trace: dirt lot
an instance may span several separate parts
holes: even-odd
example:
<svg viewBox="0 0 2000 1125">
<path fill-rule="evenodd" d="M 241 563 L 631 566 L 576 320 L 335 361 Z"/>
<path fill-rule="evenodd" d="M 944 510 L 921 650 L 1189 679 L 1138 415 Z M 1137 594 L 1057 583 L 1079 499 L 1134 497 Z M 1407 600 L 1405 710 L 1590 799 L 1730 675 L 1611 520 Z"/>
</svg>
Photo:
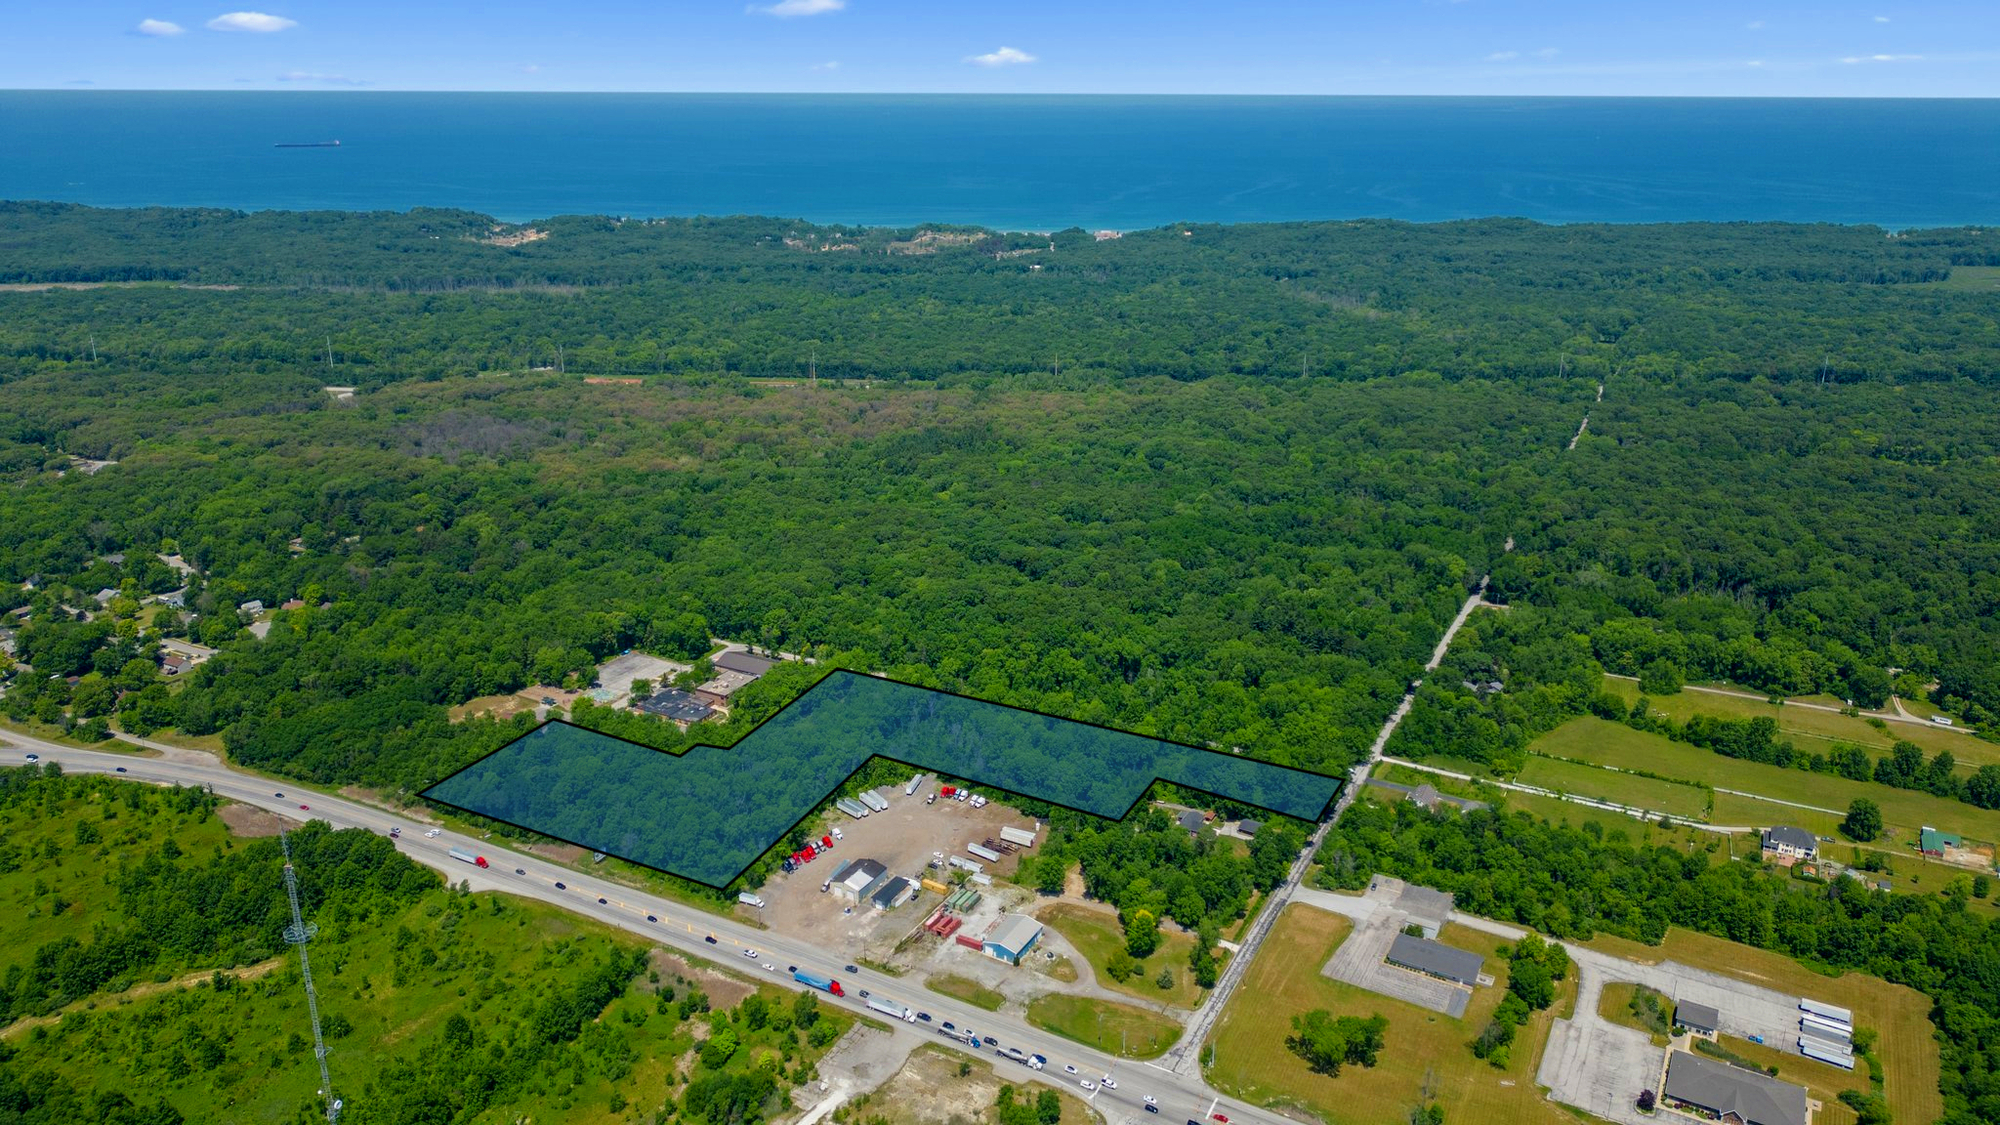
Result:
<svg viewBox="0 0 2000 1125">
<path fill-rule="evenodd" d="M 650 966 L 661 974 L 663 979 L 681 978 L 692 982 L 708 995 L 713 1009 L 720 1010 L 733 1007 L 755 990 L 755 985 L 713 969 L 694 967 L 685 957 L 662 948 L 655 948 L 651 953 Z"/>
<path fill-rule="evenodd" d="M 971 1074 L 961 1079 L 958 1065 L 968 1057 L 941 1047 L 928 1045 L 911 1053 L 903 1068 L 880 1088 L 844 1107 L 838 1118 L 847 1122 L 883 1120 L 892 1125 L 986 1125 L 997 1120 L 996 1103 L 1001 1085 L 1012 1085 L 1031 1102 L 1045 1085 L 1063 1095 L 1063 1122 L 1090 1122 L 1098 1119 L 1081 1100 L 1052 1083 L 1031 1082 L 1027 1069 L 1007 1063 L 1008 1070 L 997 1074 L 991 1064 L 974 1061 Z"/>
<path fill-rule="evenodd" d="M 782 933 L 825 941 L 832 937 L 834 947 L 853 955 L 885 958 L 896 942 L 921 923 L 940 899 L 935 893 L 920 893 L 917 899 L 885 915 L 864 904 L 847 916 L 844 901 L 819 890 L 847 861 L 874 857 L 892 873 L 917 881 L 936 852 L 963 856 L 964 844 L 997 837 L 1000 827 L 1036 828 L 1031 818 L 996 802 L 974 810 L 968 802 L 923 803 L 924 789 L 906 798 L 899 787 L 884 787 L 881 791 L 891 807 L 858 821 L 836 811 L 820 830 L 823 834 L 838 826 L 845 835 L 830 852 L 790 875 L 777 874 L 758 891 L 768 904 L 763 910 L 738 906 L 738 911 Z M 1006 879 L 1018 867 L 1019 855 L 1011 855 L 985 869 L 997 879 Z"/>
<path fill-rule="evenodd" d="M 286 821 L 275 814 L 253 806 L 233 803 L 222 805 L 217 814 L 229 828 L 232 835 L 240 837 L 267 837 L 279 835 L 282 826 L 288 828 L 298 828 L 297 822 Z"/>
<path fill-rule="evenodd" d="M 489 715 L 496 719 L 505 720 L 519 713 L 533 710 L 534 705 L 524 696 L 508 694 L 479 697 L 449 709 L 447 714 L 452 722 L 461 722 L 477 715 Z"/>
</svg>

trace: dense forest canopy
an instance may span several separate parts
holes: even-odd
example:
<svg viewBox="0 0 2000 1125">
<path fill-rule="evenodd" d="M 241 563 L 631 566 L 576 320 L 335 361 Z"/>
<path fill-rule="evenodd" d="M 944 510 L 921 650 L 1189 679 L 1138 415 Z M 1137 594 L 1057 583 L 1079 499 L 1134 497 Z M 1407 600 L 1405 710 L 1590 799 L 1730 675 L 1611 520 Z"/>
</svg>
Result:
<svg viewBox="0 0 2000 1125">
<path fill-rule="evenodd" d="M 129 287 L 0 291 L 0 568 L 21 659 L 79 682 L 19 677 L 5 703 L 15 716 L 219 735 L 245 763 L 412 792 L 519 733 L 514 724 L 447 722 L 446 706 L 579 673 L 626 646 L 696 657 L 711 633 L 820 654 L 836 663 L 1166 738 L 1331 772 L 1361 752 L 1469 588 L 1491 571 L 1496 598 L 1573 610 L 1583 631 L 1629 619 L 1701 673 L 1774 691 L 1885 692 L 1891 668 L 1967 720 L 2000 715 L 1998 525 L 1995 301 L 1951 275 L 1992 255 L 1986 232 L 1746 225 L 1551 228 L 1515 221 L 1175 227 L 1116 238 L 838 230 L 776 220 L 549 220 L 537 240 L 478 216 L 116 211 L 17 203 L 0 208 L 0 248 L 17 283 L 142 281 Z M 148 673 L 155 633 L 180 629 L 223 652 L 169 687 Z M 154 558 L 171 550 L 195 565 L 187 609 L 139 626 L 139 600 L 188 582 Z M 300 599 L 257 641 L 233 606 Z M 777 708 L 803 681 L 751 694 L 735 727 Z M 821 381 L 772 387 L 744 374 L 795 373 L 816 353 Z M 71 471 L 72 455 L 119 461 L 99 472 Z"/>
</svg>

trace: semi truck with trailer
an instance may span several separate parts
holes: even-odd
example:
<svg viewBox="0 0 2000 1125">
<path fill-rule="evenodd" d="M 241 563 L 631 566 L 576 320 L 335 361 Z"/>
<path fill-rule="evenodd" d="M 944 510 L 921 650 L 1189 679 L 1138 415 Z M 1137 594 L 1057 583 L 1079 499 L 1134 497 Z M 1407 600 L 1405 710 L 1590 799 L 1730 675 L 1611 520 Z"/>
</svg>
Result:
<svg viewBox="0 0 2000 1125">
<path fill-rule="evenodd" d="M 859 802 L 849 798 L 842 798 L 835 802 L 837 808 L 851 817 L 857 819 L 864 818 L 870 814 L 870 810 Z"/>
<path fill-rule="evenodd" d="M 884 811 L 889 807 L 887 801 L 876 791 L 871 789 L 862 792 L 857 796 L 864 805 L 877 812 Z"/>
<path fill-rule="evenodd" d="M 913 795 L 920 786 L 924 779 L 924 775 L 920 773 L 912 777 L 905 786 L 905 792 L 906 796 Z"/>
<path fill-rule="evenodd" d="M 880 996 L 871 996 L 867 1001 L 866 1007 L 895 1019 L 911 1023 L 916 1022 L 915 1013 L 907 1006 Z"/>
<path fill-rule="evenodd" d="M 845 992 L 838 980 L 801 970 L 797 970 L 793 973 L 795 981 L 826 992 L 838 997 L 845 997 Z"/>
<path fill-rule="evenodd" d="M 448 850 L 450 857 L 456 860 L 470 864 L 483 869 L 488 868 L 489 864 L 486 858 L 464 849 L 454 847 Z"/>
</svg>

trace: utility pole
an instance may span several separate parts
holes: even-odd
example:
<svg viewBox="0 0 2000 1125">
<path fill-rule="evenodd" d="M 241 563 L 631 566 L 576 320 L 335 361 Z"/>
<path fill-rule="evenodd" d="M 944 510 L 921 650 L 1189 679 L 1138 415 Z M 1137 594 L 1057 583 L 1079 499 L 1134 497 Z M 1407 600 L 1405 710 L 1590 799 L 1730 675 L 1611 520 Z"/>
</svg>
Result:
<svg viewBox="0 0 2000 1125">
<path fill-rule="evenodd" d="M 326 336 L 326 353 L 329 376 L 330 379 L 333 375 L 334 369 L 333 348 L 332 350 L 330 335 Z"/>
<path fill-rule="evenodd" d="M 98 362 L 98 353 L 94 337 L 94 333 L 92 333 L 89 338 L 91 352 L 93 365 Z"/>
<path fill-rule="evenodd" d="M 566 370 L 562 347 L 558 342 L 556 346 L 558 361 L 557 367 L 559 375 L 566 374 Z"/>
<path fill-rule="evenodd" d="M 816 389 L 816 346 L 811 353 L 811 357 L 809 361 L 809 376 L 812 389 Z"/>
<path fill-rule="evenodd" d="M 317 1007 L 317 998 L 309 963 L 306 945 L 317 933 L 318 925 L 305 923 L 302 917 L 294 868 L 290 856 L 288 835 L 281 831 L 281 844 L 285 857 L 283 873 L 292 921 L 284 932 L 284 939 L 298 948 L 313 1035 L 314 1051 L 321 1078 L 321 1091 L 326 1099 L 326 1115 L 329 1125 L 336 1125 L 342 1105 L 333 1093 L 326 1061 L 327 1049 L 323 1039 Z"/>
</svg>

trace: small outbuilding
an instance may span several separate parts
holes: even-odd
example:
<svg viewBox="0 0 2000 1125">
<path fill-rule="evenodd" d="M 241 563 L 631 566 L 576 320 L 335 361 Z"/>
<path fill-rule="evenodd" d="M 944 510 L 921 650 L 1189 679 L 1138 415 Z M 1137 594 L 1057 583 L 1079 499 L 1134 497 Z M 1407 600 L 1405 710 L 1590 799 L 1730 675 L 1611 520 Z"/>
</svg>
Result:
<svg viewBox="0 0 2000 1125">
<path fill-rule="evenodd" d="M 1706 1037 L 1714 1037 L 1719 1031 L 1720 1011 L 1710 1006 L 1690 1001 L 1678 1001 L 1675 1008 L 1674 1022 L 1676 1026 Z"/>
</svg>

